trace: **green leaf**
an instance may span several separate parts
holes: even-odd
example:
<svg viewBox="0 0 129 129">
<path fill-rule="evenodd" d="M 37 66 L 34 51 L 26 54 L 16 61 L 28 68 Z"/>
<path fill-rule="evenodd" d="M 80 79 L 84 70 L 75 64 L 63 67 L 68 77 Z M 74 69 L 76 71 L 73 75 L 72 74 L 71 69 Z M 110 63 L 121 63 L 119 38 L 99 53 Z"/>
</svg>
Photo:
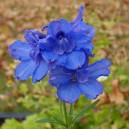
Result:
<svg viewBox="0 0 129 129">
<path fill-rule="evenodd" d="M 46 122 L 53 123 L 65 126 L 65 124 L 63 124 L 63 123 L 56 120 L 48 119 L 42 119 L 35 122 L 39 123 L 43 123 Z"/>
<path fill-rule="evenodd" d="M 74 118 L 73 117 L 72 123 L 76 123 L 74 122 L 80 119 L 78 118 L 81 118 L 84 114 L 95 106 L 100 100 L 96 100 L 96 101 L 89 105 L 78 113 Z"/>
<path fill-rule="evenodd" d="M 40 123 L 47 122 L 52 123 L 56 123 L 56 121 L 55 120 L 47 119 L 40 119 L 42 120 L 37 120 L 36 123 Z"/>
<path fill-rule="evenodd" d="M 59 123 L 60 123 L 60 125 L 66 126 L 62 119 L 58 116 L 55 116 L 54 114 L 53 119 Z"/>
</svg>

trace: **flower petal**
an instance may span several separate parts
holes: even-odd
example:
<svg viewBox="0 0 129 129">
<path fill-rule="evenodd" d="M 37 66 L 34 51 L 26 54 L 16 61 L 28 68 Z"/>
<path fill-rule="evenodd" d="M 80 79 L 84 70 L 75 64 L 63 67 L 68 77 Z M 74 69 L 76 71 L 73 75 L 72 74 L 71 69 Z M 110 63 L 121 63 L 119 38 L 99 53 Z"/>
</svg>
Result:
<svg viewBox="0 0 129 129">
<path fill-rule="evenodd" d="M 104 67 L 108 67 L 112 64 L 111 63 L 110 61 L 106 59 L 101 59 L 103 60 L 97 61 L 94 63 L 90 65 L 89 66 L 86 70 L 93 71 L 99 69 L 106 68 Z"/>
<path fill-rule="evenodd" d="M 21 40 L 17 40 L 17 41 L 10 45 L 9 47 L 9 51 L 10 55 L 16 59 L 17 60 L 23 61 L 28 60 L 32 59 L 31 58 L 29 55 L 30 51 L 31 51 L 31 47 L 26 43 L 22 42 Z"/>
<path fill-rule="evenodd" d="M 103 93 L 103 89 L 102 84 L 95 80 L 88 80 L 90 81 L 85 82 L 87 83 L 79 84 L 79 88 L 80 88 L 82 94 L 84 95 L 89 99 L 96 99 L 98 95 L 99 95 Z"/>
<path fill-rule="evenodd" d="M 33 73 L 32 80 L 33 83 L 35 83 L 39 81 L 45 77 L 48 71 L 48 67 L 45 61 L 41 61 L 39 65 L 38 67 L 37 65 L 37 67 Z"/>
<path fill-rule="evenodd" d="M 50 73 L 50 78 L 49 82 L 52 86 L 56 86 L 56 87 L 64 85 L 68 83 L 72 78 L 71 74 L 65 72 L 63 68 L 62 67 L 58 67 L 56 68 L 51 70 Z"/>
<path fill-rule="evenodd" d="M 71 25 L 74 29 L 77 25 L 78 26 L 79 23 L 83 20 L 83 16 L 84 6 L 81 5 L 79 9 L 78 15 L 76 19 L 70 22 Z"/>
<path fill-rule="evenodd" d="M 78 24 L 79 25 L 75 27 L 74 30 L 76 32 L 81 33 L 79 32 L 84 33 L 91 39 L 93 39 L 95 35 L 95 28 L 94 27 L 89 25 L 82 21 Z"/>
<path fill-rule="evenodd" d="M 74 51 L 69 54 L 68 55 L 67 60 L 65 66 L 66 67 L 70 69 L 75 69 L 80 68 L 85 62 L 85 57 L 86 59 L 85 54 L 83 51 Z"/>
<path fill-rule="evenodd" d="M 86 71 L 88 77 L 90 78 L 88 79 L 96 79 L 100 76 L 108 76 L 110 73 L 109 67 L 111 64 L 111 62 L 110 61 L 106 59 L 101 59 L 103 60 L 98 61 L 91 65 L 86 69 L 87 73 Z"/>
<path fill-rule="evenodd" d="M 24 61 L 20 63 L 17 67 L 15 71 L 15 78 L 17 78 L 19 80 L 26 80 L 30 77 L 28 76 L 32 76 L 33 72 L 34 71 L 36 66 L 35 65 L 34 61 L 32 60 L 28 61 Z"/>
<path fill-rule="evenodd" d="M 54 36 L 54 38 L 59 31 L 64 31 L 62 32 L 66 33 L 70 32 L 72 28 L 71 27 L 69 23 L 70 22 L 68 22 L 64 19 L 59 19 L 61 20 L 52 21 L 48 26 L 48 30 L 47 34 L 50 35 Z"/>
<path fill-rule="evenodd" d="M 57 94 L 60 100 L 64 101 L 68 103 L 72 103 L 76 101 L 79 97 L 81 93 L 81 92 L 77 84 L 75 83 L 76 84 L 71 83 L 63 86 L 59 86 L 59 88 L 57 88 Z"/>
<path fill-rule="evenodd" d="M 72 33 L 70 34 L 69 35 L 70 43 L 73 43 L 73 41 L 76 45 L 76 49 L 78 50 L 82 49 L 86 49 L 87 51 L 87 49 L 92 50 L 93 48 L 93 44 L 91 43 L 92 39 L 93 38 L 91 38 L 85 34 L 83 33 Z"/>
<path fill-rule="evenodd" d="M 42 52 L 42 56 L 47 63 L 53 62 L 54 61 L 58 59 L 58 55 L 54 53 L 50 50 L 51 51 L 44 51 Z"/>
<path fill-rule="evenodd" d="M 36 46 L 38 40 L 39 42 L 39 39 L 41 39 L 45 38 L 45 35 L 41 33 L 41 32 L 36 29 L 32 30 L 25 30 L 24 35 L 24 37 L 28 43 L 34 47 Z"/>
</svg>

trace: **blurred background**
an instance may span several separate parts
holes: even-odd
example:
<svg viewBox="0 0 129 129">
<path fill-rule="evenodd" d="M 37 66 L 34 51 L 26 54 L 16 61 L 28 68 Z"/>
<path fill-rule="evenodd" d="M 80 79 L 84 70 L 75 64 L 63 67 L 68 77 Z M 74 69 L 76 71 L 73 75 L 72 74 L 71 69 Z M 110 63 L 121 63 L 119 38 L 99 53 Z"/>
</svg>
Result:
<svg viewBox="0 0 129 129">
<path fill-rule="evenodd" d="M 43 81 L 34 85 L 31 82 L 31 80 L 25 81 L 18 81 L 13 77 L 15 68 L 18 62 L 14 61 L 12 57 L 9 56 L 8 51 L 8 46 L 16 40 L 20 39 L 24 40 L 24 30 L 28 29 L 32 29 L 36 28 L 40 30 L 42 26 L 46 24 L 55 19 L 64 18 L 70 21 L 76 17 L 78 12 L 79 7 L 81 4 L 85 5 L 84 17 L 84 21 L 88 24 L 94 26 L 96 29 L 96 35 L 93 42 L 95 46 L 95 58 L 91 59 L 91 63 L 92 62 L 105 57 L 111 60 L 112 64 L 111 69 L 111 74 L 103 83 L 105 91 L 100 97 L 101 101 L 94 109 L 93 111 L 90 111 L 88 116 L 84 118 L 73 127 L 73 129 L 129 129 L 129 0 L 34 0 L 0 0 L 0 129 L 61 129 L 61 127 L 49 123 L 39 124 L 35 123 L 35 121 L 44 118 L 51 117 L 52 112 L 59 112 L 58 101 L 56 94 L 56 90 L 50 86 L 47 82 L 47 78 Z M 83 108 L 88 104 L 92 102 L 88 100 L 83 96 L 75 103 L 75 109 L 78 111 Z M 25 121 L 23 119 L 26 117 Z"/>
</svg>

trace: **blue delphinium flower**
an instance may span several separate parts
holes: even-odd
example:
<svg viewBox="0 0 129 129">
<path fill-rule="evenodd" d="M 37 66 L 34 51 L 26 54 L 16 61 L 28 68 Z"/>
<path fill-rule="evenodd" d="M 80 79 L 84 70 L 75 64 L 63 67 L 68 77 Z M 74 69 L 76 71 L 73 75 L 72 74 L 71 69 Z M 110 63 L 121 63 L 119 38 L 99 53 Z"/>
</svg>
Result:
<svg viewBox="0 0 129 129">
<path fill-rule="evenodd" d="M 37 30 L 26 30 L 25 32 L 25 36 L 24 36 L 27 42 L 24 42 L 20 40 L 15 41 L 14 43 L 9 46 L 9 52 L 12 57 L 14 57 L 14 59 L 19 60 L 21 61 L 19 65 L 17 67 L 15 71 L 15 78 L 17 78 L 19 80 L 27 80 L 31 75 L 32 77 L 32 82 L 35 83 L 39 81 L 43 78 L 44 78 L 48 71 L 48 67 L 47 64 L 43 58 L 41 54 L 41 52 L 39 46 L 39 42 L 37 42 L 41 39 L 43 39 L 46 37 L 42 33 Z"/>
<path fill-rule="evenodd" d="M 93 99 L 97 98 L 97 96 L 103 93 L 103 89 L 102 84 L 97 81 L 96 79 L 101 76 L 108 76 L 110 73 L 109 66 L 111 65 L 110 61 L 106 59 L 102 59 L 102 60 L 96 62 L 92 64 L 87 66 L 85 69 L 81 69 L 71 70 L 65 69 L 61 67 L 58 67 L 52 70 L 51 70 L 50 74 L 50 78 L 49 83 L 57 88 L 57 94 L 60 100 L 64 101 L 68 103 L 72 103 L 76 101 L 79 97 L 82 94 L 88 98 L 89 99 Z"/>
<path fill-rule="evenodd" d="M 93 56 L 92 52 L 93 48 L 92 40 L 94 36 L 93 32 L 88 30 L 94 30 L 94 28 L 89 26 L 82 21 L 82 17 L 83 7 L 81 7 L 79 11 L 78 17 L 75 20 L 71 22 L 69 22 L 64 19 L 57 20 L 50 22 L 51 23 L 44 27 L 43 26 L 43 30 L 47 30 L 46 39 L 40 40 L 40 46 L 42 50 L 47 48 L 47 50 L 42 52 L 42 55 L 46 62 L 55 64 L 61 66 L 63 66 L 69 69 L 74 69 L 81 68 L 84 64 L 87 57 L 88 56 Z M 84 27 L 85 27 L 83 30 L 81 29 Z M 85 24 L 85 26 L 83 25 L 81 24 Z M 91 28 L 93 29 L 88 29 Z"/>
</svg>

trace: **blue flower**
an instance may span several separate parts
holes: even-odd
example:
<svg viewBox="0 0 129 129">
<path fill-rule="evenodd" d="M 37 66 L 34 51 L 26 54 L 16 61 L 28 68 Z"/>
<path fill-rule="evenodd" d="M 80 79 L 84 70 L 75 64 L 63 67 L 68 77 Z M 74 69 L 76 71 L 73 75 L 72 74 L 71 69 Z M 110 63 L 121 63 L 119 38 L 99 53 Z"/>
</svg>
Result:
<svg viewBox="0 0 129 129">
<path fill-rule="evenodd" d="M 47 64 L 43 58 L 41 54 L 40 48 L 39 46 L 39 42 L 37 42 L 41 39 L 43 39 L 46 37 L 42 33 L 37 30 L 26 30 L 25 32 L 25 36 L 24 36 L 27 42 L 24 42 L 20 40 L 15 41 L 14 43 L 9 46 L 9 52 L 12 57 L 14 57 L 14 59 L 19 60 L 21 61 L 19 65 L 17 67 L 15 71 L 15 78 L 17 78 L 19 80 L 27 80 L 31 75 L 32 77 L 32 82 L 35 83 L 39 81 L 43 78 L 44 78 L 48 71 L 48 67 Z"/>
<path fill-rule="evenodd" d="M 78 17 L 73 21 L 71 22 L 69 22 L 64 19 L 57 20 L 53 21 L 42 29 L 43 30 L 47 30 L 46 38 L 39 41 L 40 42 L 40 46 L 42 50 L 46 49 L 46 51 L 43 51 L 42 54 L 43 58 L 49 63 L 53 63 L 53 65 L 56 65 L 63 66 L 69 69 L 75 69 L 79 68 L 83 66 L 88 55 L 89 56 L 93 56 L 92 51 L 94 47 L 92 43 L 93 35 L 94 34 L 90 31 L 89 30 L 90 26 L 89 26 L 82 21 L 82 6 L 79 11 Z M 81 30 L 81 28 L 84 28 L 84 30 Z M 93 27 L 91 27 L 92 29 L 93 31 Z M 84 24 L 86 25 L 81 25 Z"/>
<path fill-rule="evenodd" d="M 101 59 L 103 60 L 98 61 L 93 64 L 89 65 L 84 69 L 71 70 L 65 69 L 62 67 L 58 67 L 52 70 L 51 70 L 50 74 L 50 78 L 49 83 L 57 88 L 57 94 L 60 100 L 64 101 L 68 103 L 72 103 L 76 101 L 79 97 L 81 94 L 85 96 L 89 99 L 93 99 L 97 98 L 97 96 L 103 93 L 103 89 L 102 84 L 97 81 L 96 79 L 101 76 L 108 76 L 110 73 L 109 66 L 111 65 L 110 61 L 106 59 Z"/>
</svg>

